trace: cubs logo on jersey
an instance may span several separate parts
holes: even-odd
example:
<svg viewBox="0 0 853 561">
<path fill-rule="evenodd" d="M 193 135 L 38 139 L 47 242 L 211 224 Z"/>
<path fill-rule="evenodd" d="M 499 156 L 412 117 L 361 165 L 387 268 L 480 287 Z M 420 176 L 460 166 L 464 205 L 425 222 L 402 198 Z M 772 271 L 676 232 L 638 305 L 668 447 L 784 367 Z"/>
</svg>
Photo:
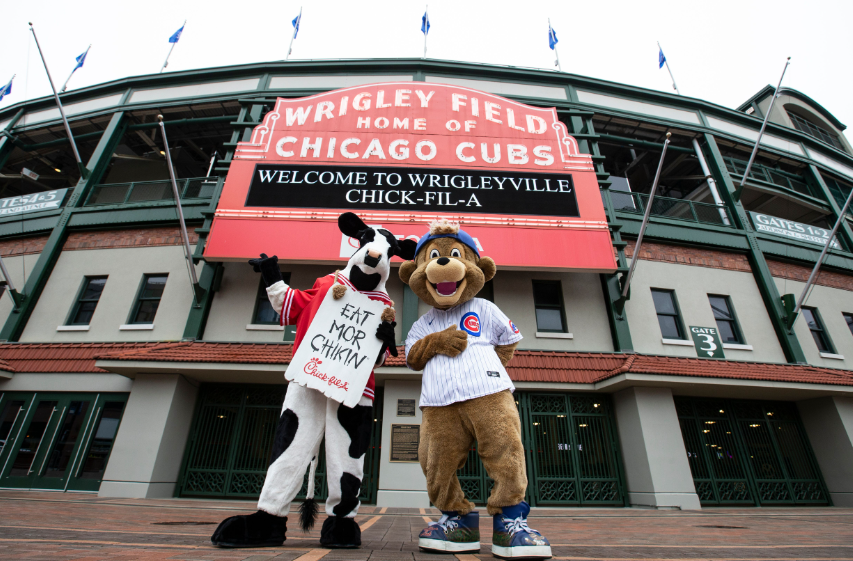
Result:
<svg viewBox="0 0 853 561">
<path fill-rule="evenodd" d="M 511 329 L 514 334 L 519 334 L 520 332 L 519 330 L 511 320 L 509 321 L 509 325 Z"/>
<path fill-rule="evenodd" d="M 462 316 L 460 323 L 460 328 L 472 336 L 479 337 L 481 333 L 480 317 L 474 312 L 468 312 Z"/>
</svg>

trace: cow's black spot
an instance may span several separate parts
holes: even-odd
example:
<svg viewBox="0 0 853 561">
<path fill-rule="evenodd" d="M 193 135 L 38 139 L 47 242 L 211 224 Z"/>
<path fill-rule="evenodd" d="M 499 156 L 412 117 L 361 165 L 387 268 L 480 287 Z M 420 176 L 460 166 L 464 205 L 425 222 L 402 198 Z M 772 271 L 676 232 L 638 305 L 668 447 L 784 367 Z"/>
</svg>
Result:
<svg viewBox="0 0 853 561">
<path fill-rule="evenodd" d="M 369 228 L 360 232 L 359 233 L 359 237 L 360 247 L 364 246 L 364 245 L 373 241 L 375 237 L 375 231 L 373 228 Z"/>
<path fill-rule="evenodd" d="M 350 271 L 350 280 L 355 288 L 359 291 L 372 291 L 377 287 L 381 279 L 380 273 L 366 274 L 356 265 L 353 265 Z"/>
<path fill-rule="evenodd" d="M 282 413 L 277 426 L 273 444 L 270 465 L 284 453 L 289 447 L 293 441 L 298 429 L 299 422 L 296 413 L 289 409 L 285 409 Z"/>
<path fill-rule="evenodd" d="M 361 480 L 349 473 L 344 472 L 341 477 L 341 501 L 333 509 L 334 515 L 341 517 L 345 516 L 355 509 L 359 502 L 358 498 L 360 491 Z"/>
<path fill-rule="evenodd" d="M 343 405 L 339 405 L 337 415 L 338 421 L 347 433 L 351 441 L 349 448 L 349 453 L 350 457 L 357 459 L 366 453 L 370 445 L 372 426 L 372 419 L 373 415 L 372 406 L 357 406 L 353 408 L 349 408 Z"/>
</svg>

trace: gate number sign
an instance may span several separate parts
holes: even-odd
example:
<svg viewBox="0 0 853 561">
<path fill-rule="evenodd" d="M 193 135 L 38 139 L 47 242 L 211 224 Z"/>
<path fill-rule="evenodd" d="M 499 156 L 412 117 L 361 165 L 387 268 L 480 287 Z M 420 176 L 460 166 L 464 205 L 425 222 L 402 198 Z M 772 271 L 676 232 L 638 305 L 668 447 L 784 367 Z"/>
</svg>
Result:
<svg viewBox="0 0 853 561">
<path fill-rule="evenodd" d="M 717 328 L 692 326 L 690 328 L 691 334 L 697 354 L 700 358 L 725 358 L 723 350 L 723 345 L 718 332 Z"/>
</svg>

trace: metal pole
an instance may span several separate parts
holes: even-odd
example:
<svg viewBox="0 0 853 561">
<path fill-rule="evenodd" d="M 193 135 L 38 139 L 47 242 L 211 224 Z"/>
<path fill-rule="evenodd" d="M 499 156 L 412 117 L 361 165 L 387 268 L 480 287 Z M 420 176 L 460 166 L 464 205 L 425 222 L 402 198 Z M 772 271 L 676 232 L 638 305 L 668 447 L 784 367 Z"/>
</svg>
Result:
<svg viewBox="0 0 853 561">
<path fill-rule="evenodd" d="M 728 226 L 730 222 L 727 215 L 724 204 L 720 196 L 714 179 L 710 172 L 706 161 L 699 145 L 698 141 L 694 138 L 692 141 L 694 149 L 704 175 L 708 184 L 716 205 L 718 205 L 718 210 L 723 223 Z"/>
<path fill-rule="evenodd" d="M 424 37 L 424 51 L 423 58 L 427 57 L 426 56 L 427 50 L 427 39 L 429 27 L 428 8 L 428 3 L 425 9 L 425 14 L 426 18 L 423 23 Z"/>
<path fill-rule="evenodd" d="M 75 64 L 74 68 L 71 72 L 68 78 L 61 89 L 60 92 L 61 93 L 65 92 L 68 84 L 71 78 L 78 68 Z M 83 56 L 85 62 L 85 57 L 89 51 L 91 47 L 91 43 L 85 52 Z"/>
<path fill-rule="evenodd" d="M 192 262 L 192 252 L 190 246 L 184 217 L 180 200 L 180 194 L 177 187 L 175 175 L 170 155 L 170 151 L 166 134 L 164 119 L 162 115 L 157 115 L 165 149 L 165 153 L 170 174 L 171 182 L 181 229 L 181 233 L 184 244 L 195 295 L 197 302 L 200 297 L 197 291 L 199 287 L 195 268 Z"/>
<path fill-rule="evenodd" d="M 289 47 L 288 52 L 284 60 L 288 60 L 289 57 L 292 51 L 292 45 L 295 38 L 297 34 L 298 30 L 295 25 L 294 28 Z M 302 7 L 300 7 L 300 12 L 297 20 L 297 24 L 301 26 L 301 21 Z"/>
<path fill-rule="evenodd" d="M 633 255 L 630 267 L 624 283 L 622 294 L 622 299 L 626 299 L 632 277 L 639 259 L 639 254 L 644 234 L 650 215 L 653 200 L 662 169 L 667 148 L 670 142 L 671 133 L 667 133 L 658 167 L 656 173 L 642 222 L 634 249 Z"/>
<path fill-rule="evenodd" d="M 793 324 L 806 298 L 808 291 L 816 278 L 825 256 L 829 249 L 842 222 L 845 218 L 847 210 L 850 205 L 853 198 L 853 191 L 852 189 L 840 213 L 825 245 L 822 250 L 818 260 L 815 265 L 799 298 L 788 322 L 789 330 Z"/>
<path fill-rule="evenodd" d="M 167 66 L 168 65 L 168 61 L 171 55 L 173 50 L 177 44 L 177 40 L 174 44 L 173 42 L 172 45 L 163 65 L 158 73 L 162 73 Z M 182 25 L 181 30 L 184 28 L 187 20 L 185 20 Z M 179 36 L 178 41 L 180 38 Z"/>
<path fill-rule="evenodd" d="M 556 64 L 558 67 L 558 71 L 562 72 L 557 49 L 556 44 L 555 44 L 553 49 L 555 53 L 556 57 Z M 550 34 L 552 30 L 550 22 L 550 18 L 548 19 L 549 27 L 549 32 Z"/>
<path fill-rule="evenodd" d="M 89 174 L 87 169 L 83 164 L 75 142 L 63 108 L 53 82 L 47 65 L 41 49 L 31 21 L 29 25 L 34 38 L 50 83 L 54 96 L 57 105 L 66 131 L 70 141 L 77 164 L 83 178 L 87 178 Z"/>
<path fill-rule="evenodd" d="M 741 179 L 740 184 L 733 194 L 733 198 L 738 201 L 740 197 L 746 181 L 758 151 L 761 139 L 763 135 L 776 99 L 779 94 L 779 90 L 786 71 L 790 63 L 790 56 L 787 59 L 775 91 L 761 127 L 755 145 Z"/>
<path fill-rule="evenodd" d="M 680 92 L 678 88 L 674 79 L 673 73 L 671 71 L 668 60 L 664 56 L 665 60 L 666 61 L 664 61 L 671 78 L 673 87 L 677 93 L 680 96 Z M 659 42 L 657 42 L 659 49 L 660 52 L 662 52 Z"/>
<path fill-rule="evenodd" d="M 209 177 L 213 168 L 216 158 L 218 154 L 218 151 L 214 151 L 210 161 L 209 169 L 208 169 L 206 177 Z"/>
</svg>

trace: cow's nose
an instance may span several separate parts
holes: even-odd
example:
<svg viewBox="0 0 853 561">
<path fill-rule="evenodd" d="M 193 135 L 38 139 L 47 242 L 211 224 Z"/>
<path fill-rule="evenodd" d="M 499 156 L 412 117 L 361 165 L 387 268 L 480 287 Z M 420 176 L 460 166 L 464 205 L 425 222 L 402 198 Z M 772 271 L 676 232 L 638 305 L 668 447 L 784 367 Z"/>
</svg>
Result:
<svg viewBox="0 0 853 561">
<path fill-rule="evenodd" d="M 367 253 L 368 256 L 374 259 L 379 259 L 381 256 L 381 252 L 373 250 L 368 250 Z"/>
<path fill-rule="evenodd" d="M 448 264 L 450 260 L 446 257 L 440 257 L 437 261 L 438 265 L 443 265 L 441 266 Z"/>
</svg>

